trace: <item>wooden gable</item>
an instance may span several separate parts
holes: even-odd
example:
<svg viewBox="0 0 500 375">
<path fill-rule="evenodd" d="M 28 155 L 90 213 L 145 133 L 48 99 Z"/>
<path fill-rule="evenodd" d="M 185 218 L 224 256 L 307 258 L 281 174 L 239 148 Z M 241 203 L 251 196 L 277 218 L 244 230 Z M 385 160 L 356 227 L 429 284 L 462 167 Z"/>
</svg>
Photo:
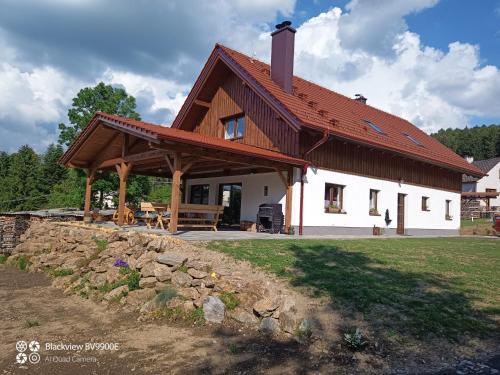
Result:
<svg viewBox="0 0 500 375">
<path fill-rule="evenodd" d="M 258 95 L 242 80 L 228 68 L 219 66 L 214 69 L 211 79 L 207 80 L 185 119 L 180 125 L 181 129 L 205 135 L 224 138 L 224 120 L 231 116 L 240 115 L 245 115 L 245 130 L 243 138 L 234 141 L 294 156 L 299 156 L 299 134 L 284 122 L 264 100 Z"/>
</svg>

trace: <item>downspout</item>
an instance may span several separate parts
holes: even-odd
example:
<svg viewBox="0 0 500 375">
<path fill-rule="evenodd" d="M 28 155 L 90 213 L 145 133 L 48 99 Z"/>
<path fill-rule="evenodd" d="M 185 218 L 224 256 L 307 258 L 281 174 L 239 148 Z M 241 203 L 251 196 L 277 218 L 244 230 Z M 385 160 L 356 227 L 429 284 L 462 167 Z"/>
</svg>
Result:
<svg viewBox="0 0 500 375">
<path fill-rule="evenodd" d="M 306 164 L 302 167 L 301 172 L 300 199 L 300 203 L 299 208 L 300 206 L 299 215 L 299 235 L 303 235 L 303 209 L 304 189 L 304 179 L 307 173 L 307 170 L 310 164 Z"/>
</svg>

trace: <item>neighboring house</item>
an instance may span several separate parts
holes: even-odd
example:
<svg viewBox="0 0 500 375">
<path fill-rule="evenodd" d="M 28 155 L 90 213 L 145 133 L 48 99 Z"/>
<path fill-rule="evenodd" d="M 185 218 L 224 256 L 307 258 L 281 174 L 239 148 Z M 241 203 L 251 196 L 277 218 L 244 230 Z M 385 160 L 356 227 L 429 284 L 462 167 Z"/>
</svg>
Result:
<svg viewBox="0 0 500 375">
<path fill-rule="evenodd" d="M 177 231 L 177 203 L 182 189 L 184 202 L 203 204 L 220 204 L 225 205 L 224 224 L 235 224 L 242 220 L 255 221 L 261 203 L 282 203 L 286 229 L 293 227 L 298 233 L 351 234 L 371 234 L 374 226 L 385 228 L 387 233 L 412 234 L 457 234 L 460 226 L 460 198 L 462 173 L 482 178 L 481 171 L 406 120 L 370 106 L 362 95 L 351 99 L 293 75 L 294 29 L 284 22 L 272 35 L 271 66 L 217 43 L 175 120 L 170 128 L 97 112 L 87 127 L 60 160 L 64 165 L 88 169 L 87 190 L 89 195 L 96 170 L 118 170 L 121 183 L 120 208 L 124 204 L 127 175 L 132 173 L 173 178 L 171 231 Z"/>
<path fill-rule="evenodd" d="M 466 193 L 500 193 L 500 157 L 490 159 L 473 161 L 471 163 L 481 170 L 486 175 L 482 177 L 475 177 L 467 175 L 463 175 L 462 180 L 462 191 Z M 480 205 L 483 207 L 488 208 L 488 201 L 491 210 L 500 210 L 500 196 L 497 194 L 485 194 L 483 199 L 480 199 Z M 474 196 L 474 194 L 466 194 L 469 196 Z"/>
</svg>

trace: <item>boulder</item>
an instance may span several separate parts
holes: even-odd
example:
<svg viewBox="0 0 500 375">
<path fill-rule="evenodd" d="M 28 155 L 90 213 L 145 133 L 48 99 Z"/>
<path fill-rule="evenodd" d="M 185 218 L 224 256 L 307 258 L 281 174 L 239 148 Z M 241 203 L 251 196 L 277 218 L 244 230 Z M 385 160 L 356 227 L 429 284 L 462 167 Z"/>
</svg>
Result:
<svg viewBox="0 0 500 375">
<path fill-rule="evenodd" d="M 259 321 L 255 315 L 254 314 L 247 311 L 240 307 L 238 307 L 234 310 L 230 311 L 227 312 L 228 317 L 242 324 L 249 325 L 256 325 Z"/>
<path fill-rule="evenodd" d="M 208 276 L 208 273 L 203 271 L 198 270 L 194 268 L 189 268 L 187 273 L 195 279 L 202 279 Z"/>
<path fill-rule="evenodd" d="M 155 277 L 155 263 L 151 262 L 149 263 L 148 263 L 141 268 L 141 276 L 146 278 L 147 277 Z"/>
<path fill-rule="evenodd" d="M 213 296 L 209 296 L 203 303 L 203 307 L 204 317 L 207 322 L 216 323 L 220 323 L 224 320 L 225 306 L 223 302 L 217 297 Z"/>
<path fill-rule="evenodd" d="M 279 331 L 279 325 L 278 320 L 270 317 L 266 317 L 262 319 L 259 329 L 260 331 L 268 333 L 275 333 Z"/>
<path fill-rule="evenodd" d="M 155 277 L 147 277 L 145 278 L 141 278 L 139 282 L 139 287 L 142 288 L 154 288 L 156 284 L 157 281 Z"/>
<path fill-rule="evenodd" d="M 129 292 L 129 289 L 127 285 L 123 285 L 112 290 L 108 293 L 103 296 L 104 300 L 108 301 L 115 298 L 120 298 L 125 295 Z"/>
<path fill-rule="evenodd" d="M 178 267 L 185 263 L 188 259 L 188 258 L 182 255 L 176 253 L 170 252 L 165 252 L 157 257 L 156 260 L 158 263 L 165 264 L 169 266 Z"/>
<path fill-rule="evenodd" d="M 120 273 L 119 267 L 112 267 L 111 269 L 110 267 L 106 273 L 106 281 L 111 284 L 121 278 L 122 276 Z"/>
<path fill-rule="evenodd" d="M 163 282 L 171 280 L 172 276 L 172 272 L 169 266 L 163 264 L 157 263 L 155 264 L 154 265 L 154 276 L 156 277 L 158 281 Z"/>
<path fill-rule="evenodd" d="M 148 246 L 147 244 L 147 249 L 151 251 L 160 252 L 163 248 L 163 238 L 159 237 L 158 237 L 149 242 Z"/>
<path fill-rule="evenodd" d="M 191 276 L 186 273 L 179 271 L 172 273 L 172 277 L 171 280 L 173 285 L 181 287 L 187 287 L 191 286 L 192 279 Z"/>
<path fill-rule="evenodd" d="M 253 305 L 253 309 L 258 316 L 264 317 L 268 317 L 272 315 L 275 310 L 279 307 L 279 302 L 277 299 L 265 298 L 258 301 Z"/>
<path fill-rule="evenodd" d="M 138 306 L 149 300 L 153 298 L 156 294 L 155 290 L 151 288 L 146 288 L 148 289 L 141 289 L 130 291 L 126 299 L 126 303 L 131 305 L 134 306 Z"/>
<path fill-rule="evenodd" d="M 198 291 L 194 288 L 179 288 L 177 291 L 178 295 L 179 295 L 189 300 L 194 300 L 198 299 L 200 295 L 199 295 Z"/>
<path fill-rule="evenodd" d="M 283 331 L 288 333 L 293 334 L 297 332 L 300 324 L 302 322 L 302 318 L 294 311 L 290 310 L 288 311 L 284 311 L 280 312 L 279 317 L 279 324 L 281 328 Z"/>
</svg>

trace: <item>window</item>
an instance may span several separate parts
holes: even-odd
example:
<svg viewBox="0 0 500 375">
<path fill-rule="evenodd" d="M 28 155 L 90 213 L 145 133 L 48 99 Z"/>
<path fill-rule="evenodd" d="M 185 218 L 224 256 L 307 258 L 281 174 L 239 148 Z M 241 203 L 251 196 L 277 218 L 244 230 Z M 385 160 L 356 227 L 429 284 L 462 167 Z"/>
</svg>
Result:
<svg viewBox="0 0 500 375">
<path fill-rule="evenodd" d="M 244 136 L 245 128 L 245 118 L 244 114 L 239 116 L 230 118 L 224 120 L 224 138 L 229 140 L 242 138 Z"/>
<path fill-rule="evenodd" d="M 496 192 L 497 190 L 493 188 L 487 188 L 486 187 L 485 192 Z"/>
<path fill-rule="evenodd" d="M 419 146 L 424 147 L 424 145 L 418 140 L 414 137 L 406 133 L 402 133 L 403 135 L 415 144 Z"/>
<path fill-rule="evenodd" d="M 421 209 L 423 211 L 430 211 L 429 206 L 429 197 L 422 196 Z"/>
<path fill-rule="evenodd" d="M 372 215 L 378 216 L 379 215 L 378 210 L 378 198 L 379 190 L 370 189 L 369 196 L 369 214 Z"/>
<path fill-rule="evenodd" d="M 193 185 L 191 186 L 190 195 L 190 203 L 193 204 L 203 204 L 208 205 L 209 203 L 209 185 Z"/>
<path fill-rule="evenodd" d="M 445 219 L 448 220 L 452 220 L 452 217 L 450 213 L 451 201 L 452 200 L 446 200 L 445 203 Z"/>
<path fill-rule="evenodd" d="M 269 190 L 267 185 L 265 186 L 264 187 L 264 196 L 267 197 L 268 195 Z"/>
<path fill-rule="evenodd" d="M 333 184 L 326 183 L 325 187 L 324 208 L 326 213 L 343 213 L 343 192 L 344 186 Z"/>
<path fill-rule="evenodd" d="M 378 133 L 384 135 L 386 135 L 386 133 L 378 126 L 370 121 L 366 120 L 364 120 L 370 127 Z"/>
</svg>

